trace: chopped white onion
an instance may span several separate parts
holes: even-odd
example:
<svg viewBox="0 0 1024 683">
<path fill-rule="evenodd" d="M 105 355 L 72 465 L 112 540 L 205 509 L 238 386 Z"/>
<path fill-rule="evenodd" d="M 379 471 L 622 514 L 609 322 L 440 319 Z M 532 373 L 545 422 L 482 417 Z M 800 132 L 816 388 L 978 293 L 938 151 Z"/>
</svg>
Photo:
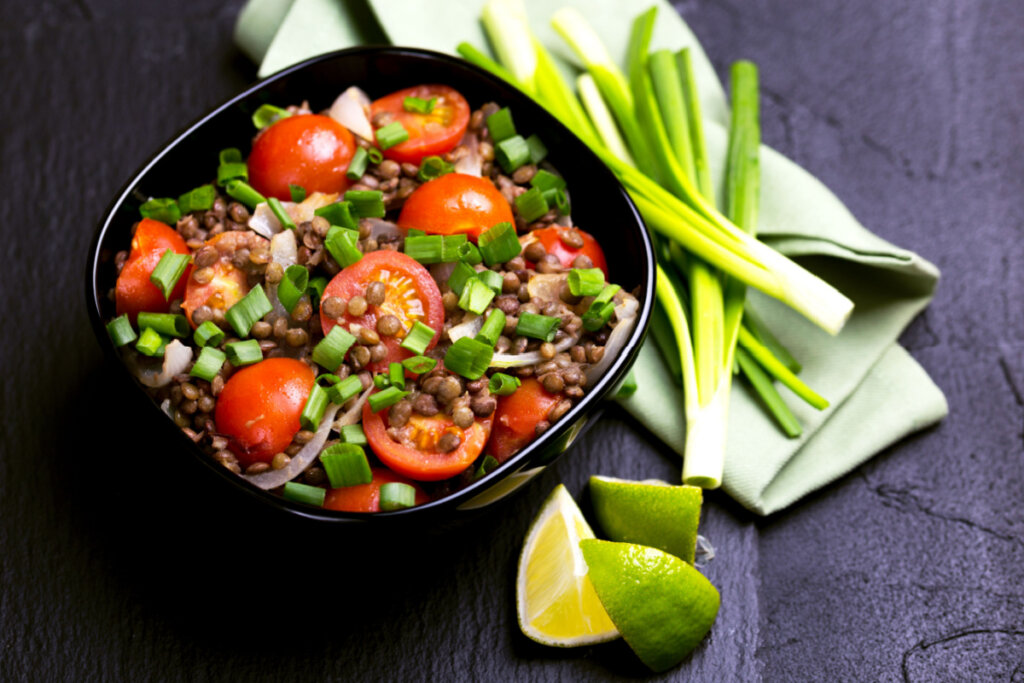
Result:
<svg viewBox="0 0 1024 683">
<path fill-rule="evenodd" d="M 314 218 L 316 209 L 326 206 L 338 200 L 338 193 L 326 193 L 314 192 L 298 204 L 288 201 L 281 202 L 282 206 L 296 224 L 309 221 Z M 260 202 L 256 207 L 248 223 L 248 227 L 262 236 L 270 238 L 282 231 L 283 227 L 267 202 Z"/>
<path fill-rule="evenodd" d="M 528 291 L 532 300 L 537 299 L 545 301 L 558 301 L 562 284 L 567 278 L 567 273 L 533 273 L 527 284 Z"/>
<path fill-rule="evenodd" d="M 273 489 L 283 485 L 301 474 L 315 459 L 319 454 L 332 431 L 334 418 L 341 406 L 334 404 L 329 404 L 313 437 L 290 461 L 284 468 L 277 470 L 272 470 L 253 475 L 242 475 L 246 480 L 258 487 L 265 490 Z"/>
<path fill-rule="evenodd" d="M 347 89 L 336 98 L 329 111 L 329 116 L 347 128 L 353 133 L 370 142 L 374 141 L 374 131 L 369 117 L 370 99 L 360 88 L 353 86 Z"/>
<path fill-rule="evenodd" d="M 162 387 L 170 383 L 174 376 L 185 372 L 194 355 L 191 347 L 183 344 L 178 340 L 174 339 L 166 345 L 162 364 L 159 371 L 154 367 L 146 367 L 140 366 L 136 368 L 137 376 L 141 383 L 152 388 Z"/>
<path fill-rule="evenodd" d="M 506 368 L 521 367 L 523 366 L 537 364 L 544 362 L 549 359 L 542 357 L 539 351 L 534 351 L 518 354 L 494 354 L 489 367 Z M 570 348 L 579 340 L 579 336 L 569 336 L 554 345 L 556 353 L 564 352 Z"/>
<path fill-rule="evenodd" d="M 297 244 L 295 233 L 289 230 L 277 233 L 271 239 L 270 248 L 273 261 L 281 265 L 286 268 L 297 263 Z"/>
<path fill-rule="evenodd" d="M 467 149 L 467 153 L 455 162 L 453 170 L 457 173 L 471 175 L 477 177 L 482 177 L 482 170 L 483 160 L 479 152 L 479 141 L 477 135 L 471 132 L 467 132 L 460 143 L 463 146 Z"/>
<path fill-rule="evenodd" d="M 453 343 L 463 337 L 474 337 L 481 329 L 484 323 L 484 316 L 469 313 L 463 321 L 459 324 L 451 327 L 448 331 L 449 338 Z"/>
<path fill-rule="evenodd" d="M 370 229 L 370 237 L 378 241 L 383 237 L 387 238 L 391 241 L 403 237 L 405 232 L 392 222 L 377 218 L 367 218 L 360 221 L 366 223 Z"/>
<path fill-rule="evenodd" d="M 258 234 L 269 239 L 277 233 L 281 231 L 282 227 L 267 202 L 262 202 L 257 205 L 248 222 L 248 227 Z"/>
<path fill-rule="evenodd" d="M 363 406 L 374 389 L 372 384 L 356 401 L 350 409 L 334 421 L 333 428 L 336 431 L 340 431 L 342 427 L 354 424 L 360 421 Z"/>
</svg>

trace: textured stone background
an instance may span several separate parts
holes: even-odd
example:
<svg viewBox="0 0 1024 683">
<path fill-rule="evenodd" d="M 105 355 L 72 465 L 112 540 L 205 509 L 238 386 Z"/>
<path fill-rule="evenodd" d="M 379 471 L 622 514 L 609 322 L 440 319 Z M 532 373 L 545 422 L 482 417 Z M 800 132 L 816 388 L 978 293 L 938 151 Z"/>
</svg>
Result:
<svg viewBox="0 0 1024 683">
<path fill-rule="evenodd" d="M 9 97 L 0 111 L 0 228 L 8 241 L 0 281 L 4 328 L 0 479 L 0 678 L 7 680 L 562 679 L 638 677 L 644 672 L 622 643 L 571 651 L 543 649 L 518 634 L 512 599 L 515 560 L 526 526 L 543 497 L 560 480 L 578 494 L 590 473 L 675 479 L 679 463 L 624 415 L 612 409 L 578 446 L 515 501 L 455 537 L 429 541 L 310 536 L 226 504 L 176 470 L 171 454 L 130 425 L 136 412 L 109 382 L 83 308 L 82 273 L 88 240 L 108 200 L 145 157 L 185 123 L 241 88 L 255 73 L 229 39 L 239 2 L 198 1 L 184 6 L 92 0 L 0 5 L 0 72 Z M 677 4 L 722 72 L 734 58 L 753 58 L 762 68 L 764 140 L 817 174 L 872 230 L 937 262 L 945 275 L 934 303 L 902 339 L 947 393 L 952 413 L 942 426 L 893 447 L 838 483 L 768 520 L 754 518 L 720 494 L 710 494 L 702 529 L 719 551 L 706 573 L 722 592 L 723 608 L 710 638 L 687 662 L 663 677 L 675 680 L 1024 680 L 1024 447 L 1024 239 L 1024 4 L 1007 2 L 861 0 L 857 2 L 684 0 Z"/>
</svg>

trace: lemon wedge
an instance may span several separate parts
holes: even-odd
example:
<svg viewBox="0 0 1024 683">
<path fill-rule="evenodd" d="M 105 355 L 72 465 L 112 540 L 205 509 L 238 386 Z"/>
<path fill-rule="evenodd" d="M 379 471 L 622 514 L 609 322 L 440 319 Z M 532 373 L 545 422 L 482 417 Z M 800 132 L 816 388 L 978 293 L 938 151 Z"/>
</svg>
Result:
<svg viewBox="0 0 1024 683">
<path fill-rule="evenodd" d="M 579 546 L 581 540 L 596 537 L 563 484 L 555 488 L 538 513 L 529 530 L 520 557 L 517 578 L 517 611 L 520 628 L 527 637 L 548 646 L 569 647 L 605 642 L 618 638 L 619 634 L 602 605 L 587 575 L 588 569 Z"/>
</svg>

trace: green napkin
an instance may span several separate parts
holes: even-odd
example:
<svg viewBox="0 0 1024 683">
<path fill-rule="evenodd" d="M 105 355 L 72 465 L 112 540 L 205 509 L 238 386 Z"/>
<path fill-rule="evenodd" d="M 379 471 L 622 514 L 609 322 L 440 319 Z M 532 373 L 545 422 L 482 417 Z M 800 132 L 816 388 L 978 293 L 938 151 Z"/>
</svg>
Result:
<svg viewBox="0 0 1024 683">
<path fill-rule="evenodd" d="M 780 303 L 752 291 L 749 302 L 804 366 L 801 377 L 832 403 L 826 411 L 816 412 L 794 397 L 788 402 L 805 428 L 802 437 L 790 441 L 770 421 L 745 383 L 737 379 L 732 394 L 723 489 L 747 508 L 762 515 L 778 510 L 846 473 L 905 436 L 940 420 L 948 411 L 944 396 L 923 370 L 896 341 L 903 328 L 930 300 L 940 273 L 931 263 L 882 239 L 865 229 L 824 185 L 776 151 L 762 147 L 762 201 L 758 230 L 764 240 L 780 251 L 794 257 L 855 300 L 856 310 L 841 334 L 832 338 Z M 480 46 L 488 45 L 478 20 L 483 0 L 447 0 L 443 3 L 409 0 L 250 0 L 239 18 L 235 41 L 258 63 L 261 77 L 318 53 L 371 41 L 423 47 L 450 53 L 462 39 Z M 651 47 L 693 48 L 710 156 L 720 188 L 727 140 L 728 108 L 722 85 L 692 32 L 666 1 L 656 0 L 660 11 Z M 685 434 L 680 391 L 671 381 L 656 347 L 647 342 L 635 366 L 639 390 L 621 404 L 672 449 L 682 453 Z M 552 11 L 574 4 L 587 16 L 612 53 L 624 61 L 630 23 L 635 14 L 648 6 L 609 0 L 525 0 L 535 34 L 560 58 L 570 53 L 547 23 Z M 561 62 L 568 75 L 575 72 L 570 58 Z"/>
</svg>

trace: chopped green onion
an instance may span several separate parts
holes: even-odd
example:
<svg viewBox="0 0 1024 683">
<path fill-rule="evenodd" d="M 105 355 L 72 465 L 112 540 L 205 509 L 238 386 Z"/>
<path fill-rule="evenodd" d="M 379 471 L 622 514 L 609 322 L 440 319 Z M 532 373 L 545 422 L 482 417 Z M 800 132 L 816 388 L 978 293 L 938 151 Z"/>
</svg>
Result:
<svg viewBox="0 0 1024 683">
<path fill-rule="evenodd" d="M 450 371 L 471 380 L 476 380 L 483 376 L 490 364 L 494 351 L 493 347 L 484 342 L 468 337 L 460 337 L 448 350 L 444 359 L 444 365 Z"/>
<path fill-rule="evenodd" d="M 530 185 L 544 191 L 554 189 L 566 189 L 566 181 L 562 177 L 540 168 L 530 181 Z"/>
<path fill-rule="evenodd" d="M 313 349 L 312 358 L 314 362 L 332 372 L 336 370 L 341 365 L 348 350 L 355 343 L 356 338 L 341 326 L 336 324 L 329 332 Z"/>
<path fill-rule="evenodd" d="M 442 236 L 441 262 L 446 263 L 459 261 L 460 257 L 459 252 L 463 245 L 469 244 L 468 239 L 466 234 L 455 234 L 451 235 L 446 235 Z"/>
<path fill-rule="evenodd" d="M 304 430 L 317 431 L 329 401 L 328 392 L 317 383 L 314 383 L 311 388 L 307 399 L 300 416 L 300 424 Z"/>
<path fill-rule="evenodd" d="M 363 391 L 362 383 L 358 376 L 352 375 L 340 381 L 328 388 L 328 394 L 331 402 L 340 405 L 345 403 Z"/>
<path fill-rule="evenodd" d="M 516 329 L 516 334 L 522 336 L 538 339 L 548 342 L 553 340 L 561 322 L 560 318 L 526 312 L 522 312 L 519 317 Z"/>
<path fill-rule="evenodd" d="M 139 328 L 150 328 L 159 333 L 165 336 L 176 337 L 182 338 L 187 336 L 191 329 L 187 319 L 184 315 L 167 313 L 139 312 L 137 322 Z"/>
<path fill-rule="evenodd" d="M 595 302 L 591 305 L 590 309 L 581 316 L 584 328 L 589 331 L 597 331 L 607 324 L 611 317 L 614 311 L 614 303 L 610 302 Z"/>
<path fill-rule="evenodd" d="M 283 229 L 296 230 L 297 226 L 283 206 L 280 200 L 275 197 L 269 197 L 267 202 L 273 213 L 280 223 Z"/>
<path fill-rule="evenodd" d="M 135 347 L 137 351 L 147 356 L 155 356 L 162 355 L 163 349 L 166 343 L 163 337 L 151 328 L 147 327 L 142 329 Z"/>
<path fill-rule="evenodd" d="M 361 218 L 384 218 L 386 211 L 383 200 L 383 192 L 378 190 L 370 190 L 358 191 L 350 190 L 345 193 L 344 200 L 352 203 L 352 211 L 355 216 Z"/>
<path fill-rule="evenodd" d="M 482 256 L 477 246 L 471 242 L 467 242 L 458 247 L 458 256 L 460 260 L 470 265 L 475 265 L 482 262 Z"/>
<path fill-rule="evenodd" d="M 390 380 L 388 376 L 383 374 L 374 375 L 372 379 L 374 387 L 378 389 L 383 389 L 388 388 L 391 384 Z"/>
<path fill-rule="evenodd" d="M 393 122 L 376 130 L 376 140 L 381 150 L 386 150 L 409 139 L 409 133 L 398 120 Z"/>
<path fill-rule="evenodd" d="M 415 321 L 410 331 L 399 346 L 417 355 L 423 354 L 430 342 L 434 337 L 436 333 L 433 329 L 419 321 Z"/>
<path fill-rule="evenodd" d="M 555 188 L 542 191 L 545 201 L 549 207 L 553 206 L 558 210 L 560 214 L 565 215 L 569 214 L 569 205 L 568 198 L 564 190 Z"/>
<path fill-rule="evenodd" d="M 285 269 L 284 276 L 278 285 L 277 295 L 284 308 L 291 314 L 295 306 L 307 289 L 309 278 L 309 272 L 305 266 L 295 264 Z"/>
<path fill-rule="evenodd" d="M 478 244 L 484 263 L 489 266 L 506 262 L 521 254 L 522 248 L 513 225 L 508 222 L 501 222 L 479 235 Z"/>
<path fill-rule="evenodd" d="M 517 377 L 498 372 L 491 376 L 488 386 L 489 393 L 500 396 L 506 396 L 515 392 L 521 384 L 521 380 Z"/>
<path fill-rule="evenodd" d="M 388 376 L 391 386 L 395 386 L 401 389 L 405 389 L 405 369 L 401 362 L 392 362 L 389 366 Z"/>
<path fill-rule="evenodd" d="M 218 167 L 217 174 L 217 184 L 221 186 L 226 186 L 231 180 L 237 180 L 248 181 L 248 174 L 247 165 L 242 162 L 235 162 L 233 163 L 222 164 Z"/>
<path fill-rule="evenodd" d="M 499 462 L 493 455 L 485 455 L 474 474 L 474 480 L 479 479 L 494 470 L 494 468 L 498 466 Z"/>
<path fill-rule="evenodd" d="M 362 447 L 352 443 L 337 443 L 325 449 L 320 455 L 320 459 L 328 478 L 331 488 L 338 488 L 371 483 L 373 475 L 366 455 Z"/>
<path fill-rule="evenodd" d="M 531 163 L 536 164 L 542 161 L 547 156 L 548 152 L 546 147 L 539 137 L 535 133 L 526 139 L 530 154 L 530 159 Z"/>
<path fill-rule="evenodd" d="M 290 196 L 293 203 L 300 203 L 305 200 L 307 193 L 306 189 L 299 185 L 290 183 L 289 188 Z"/>
<path fill-rule="evenodd" d="M 234 342 L 226 344 L 224 349 L 228 359 L 234 366 L 239 367 L 256 363 L 263 360 L 262 350 L 259 343 L 255 338 L 242 341 Z"/>
<path fill-rule="evenodd" d="M 273 307 L 266 295 L 260 283 L 252 288 L 248 294 L 228 309 L 224 316 L 239 337 L 247 337 L 253 324 L 272 311 Z"/>
<path fill-rule="evenodd" d="M 461 295 L 465 287 L 466 283 L 475 277 L 477 271 L 471 266 L 461 261 L 455 265 L 447 283 L 455 294 Z"/>
<path fill-rule="evenodd" d="M 190 256 L 183 254 L 179 254 L 168 248 L 164 252 L 150 276 L 150 281 L 162 291 L 166 301 L 190 262 Z"/>
<path fill-rule="evenodd" d="M 506 320 L 506 314 L 498 308 L 494 308 L 489 315 L 475 338 L 488 344 L 494 347 L 504 328 Z"/>
<path fill-rule="evenodd" d="M 376 164 L 380 164 L 383 160 L 383 156 L 381 152 L 377 147 L 372 147 L 368 148 L 369 163 Z"/>
<path fill-rule="evenodd" d="M 592 268 L 590 269 L 571 269 L 567 277 L 567 280 L 570 291 L 574 296 L 596 296 L 602 293 L 604 286 L 604 272 L 599 268 Z"/>
<path fill-rule="evenodd" d="M 599 303 L 603 304 L 611 301 L 613 297 L 621 288 L 619 285 L 613 284 L 607 284 L 594 299 L 593 304 Z"/>
<path fill-rule="evenodd" d="M 205 346 L 201 350 L 198 358 L 189 372 L 189 375 L 195 377 L 208 381 L 212 381 L 220 371 L 226 358 L 226 354 L 222 351 L 212 346 Z"/>
<path fill-rule="evenodd" d="M 420 237 L 407 237 L 405 241 L 405 254 L 411 258 L 422 264 L 433 264 L 442 262 L 443 246 L 442 235 L 427 235 Z"/>
<path fill-rule="evenodd" d="M 469 311 L 478 315 L 483 314 L 495 296 L 495 292 L 478 278 L 472 278 L 466 283 L 457 305 L 464 310 Z"/>
<path fill-rule="evenodd" d="M 327 284 L 327 279 L 323 276 L 319 276 L 311 279 L 309 282 L 307 291 L 309 292 L 312 304 L 315 309 L 319 309 L 319 303 L 323 296 L 323 294 Z"/>
<path fill-rule="evenodd" d="M 344 201 L 333 203 L 319 208 L 314 211 L 314 215 L 323 217 L 332 225 L 354 230 L 358 230 L 358 219 L 352 213 L 352 206 L 350 202 Z"/>
<path fill-rule="evenodd" d="M 421 355 L 417 355 L 402 361 L 401 364 L 405 369 L 414 374 L 420 375 L 430 371 L 436 366 L 437 360 Z"/>
<path fill-rule="evenodd" d="M 379 493 L 379 506 L 381 511 L 390 511 L 409 508 L 415 506 L 415 497 L 416 491 L 414 487 L 408 484 L 400 482 L 392 482 L 381 485 Z"/>
<path fill-rule="evenodd" d="M 422 160 L 417 176 L 420 181 L 425 182 L 438 178 L 454 171 L 454 166 L 438 156 L 429 156 Z"/>
<path fill-rule="evenodd" d="M 343 269 L 361 260 L 362 252 L 357 248 L 358 235 L 357 231 L 336 226 L 332 226 L 327 235 L 324 244 L 329 253 Z"/>
<path fill-rule="evenodd" d="M 244 204 L 250 209 L 254 209 L 258 204 L 266 201 L 266 198 L 244 181 L 235 179 L 228 182 L 225 186 L 225 190 L 227 194 Z"/>
<path fill-rule="evenodd" d="M 476 277 L 497 294 L 501 293 L 503 282 L 503 277 L 497 272 L 489 270 L 478 271 Z"/>
<path fill-rule="evenodd" d="M 516 136 L 516 131 L 509 107 L 505 107 L 487 117 L 486 124 L 494 143 L 499 143 L 505 140 Z"/>
<path fill-rule="evenodd" d="M 182 215 L 197 211 L 204 211 L 210 209 L 213 205 L 216 198 L 216 190 L 212 184 L 205 184 L 179 196 L 177 203 Z"/>
<path fill-rule="evenodd" d="M 407 228 L 407 237 L 421 237 L 427 234 L 422 230 L 414 228 Z"/>
<path fill-rule="evenodd" d="M 369 155 L 365 148 L 357 147 L 346 172 L 346 176 L 349 180 L 356 181 L 360 180 L 366 171 L 369 159 Z"/>
<path fill-rule="evenodd" d="M 288 481 L 284 486 L 282 490 L 282 497 L 290 501 L 307 504 L 317 507 L 322 507 L 326 497 L 326 489 L 314 486 L 299 483 L 292 481 Z"/>
<path fill-rule="evenodd" d="M 405 111 L 423 114 L 429 114 L 433 111 L 437 101 L 437 97 L 432 97 L 428 100 L 412 96 L 403 98 L 403 107 Z"/>
<path fill-rule="evenodd" d="M 139 209 L 140 213 L 143 217 L 159 221 L 172 226 L 181 218 L 181 212 L 176 201 L 171 198 L 153 198 L 142 204 Z"/>
<path fill-rule="evenodd" d="M 410 392 L 400 390 L 399 388 L 392 386 L 369 396 L 368 401 L 371 411 L 375 413 L 383 409 L 391 406 L 397 403 L 410 394 Z"/>
<path fill-rule="evenodd" d="M 224 164 L 242 162 L 243 158 L 239 148 L 225 148 L 219 152 L 219 164 L 223 165 Z"/>
<path fill-rule="evenodd" d="M 361 424 L 357 423 L 356 424 L 344 425 L 341 429 L 339 434 L 341 439 L 344 443 L 348 443 L 362 445 L 367 445 L 368 442 Z"/>
<path fill-rule="evenodd" d="M 112 320 L 106 325 L 106 329 L 115 347 L 121 347 L 136 340 L 137 336 L 126 313 Z"/>
<path fill-rule="evenodd" d="M 193 335 L 193 339 L 198 347 L 217 346 L 223 341 L 226 335 L 223 330 L 211 321 L 207 320 L 197 327 Z"/>
<path fill-rule="evenodd" d="M 515 202 L 517 211 L 520 217 L 527 223 L 531 223 L 545 215 L 550 208 L 543 192 L 538 188 L 532 188 L 515 198 Z"/>
<path fill-rule="evenodd" d="M 495 153 L 495 158 L 501 167 L 505 172 L 510 174 L 520 167 L 530 162 L 531 159 L 530 148 L 525 139 L 519 135 L 515 135 L 496 144 L 494 149 Z"/>
<path fill-rule="evenodd" d="M 271 125 L 281 119 L 290 117 L 292 115 L 287 110 L 270 104 L 262 104 L 253 114 L 251 118 L 254 125 L 259 131 Z"/>
</svg>

